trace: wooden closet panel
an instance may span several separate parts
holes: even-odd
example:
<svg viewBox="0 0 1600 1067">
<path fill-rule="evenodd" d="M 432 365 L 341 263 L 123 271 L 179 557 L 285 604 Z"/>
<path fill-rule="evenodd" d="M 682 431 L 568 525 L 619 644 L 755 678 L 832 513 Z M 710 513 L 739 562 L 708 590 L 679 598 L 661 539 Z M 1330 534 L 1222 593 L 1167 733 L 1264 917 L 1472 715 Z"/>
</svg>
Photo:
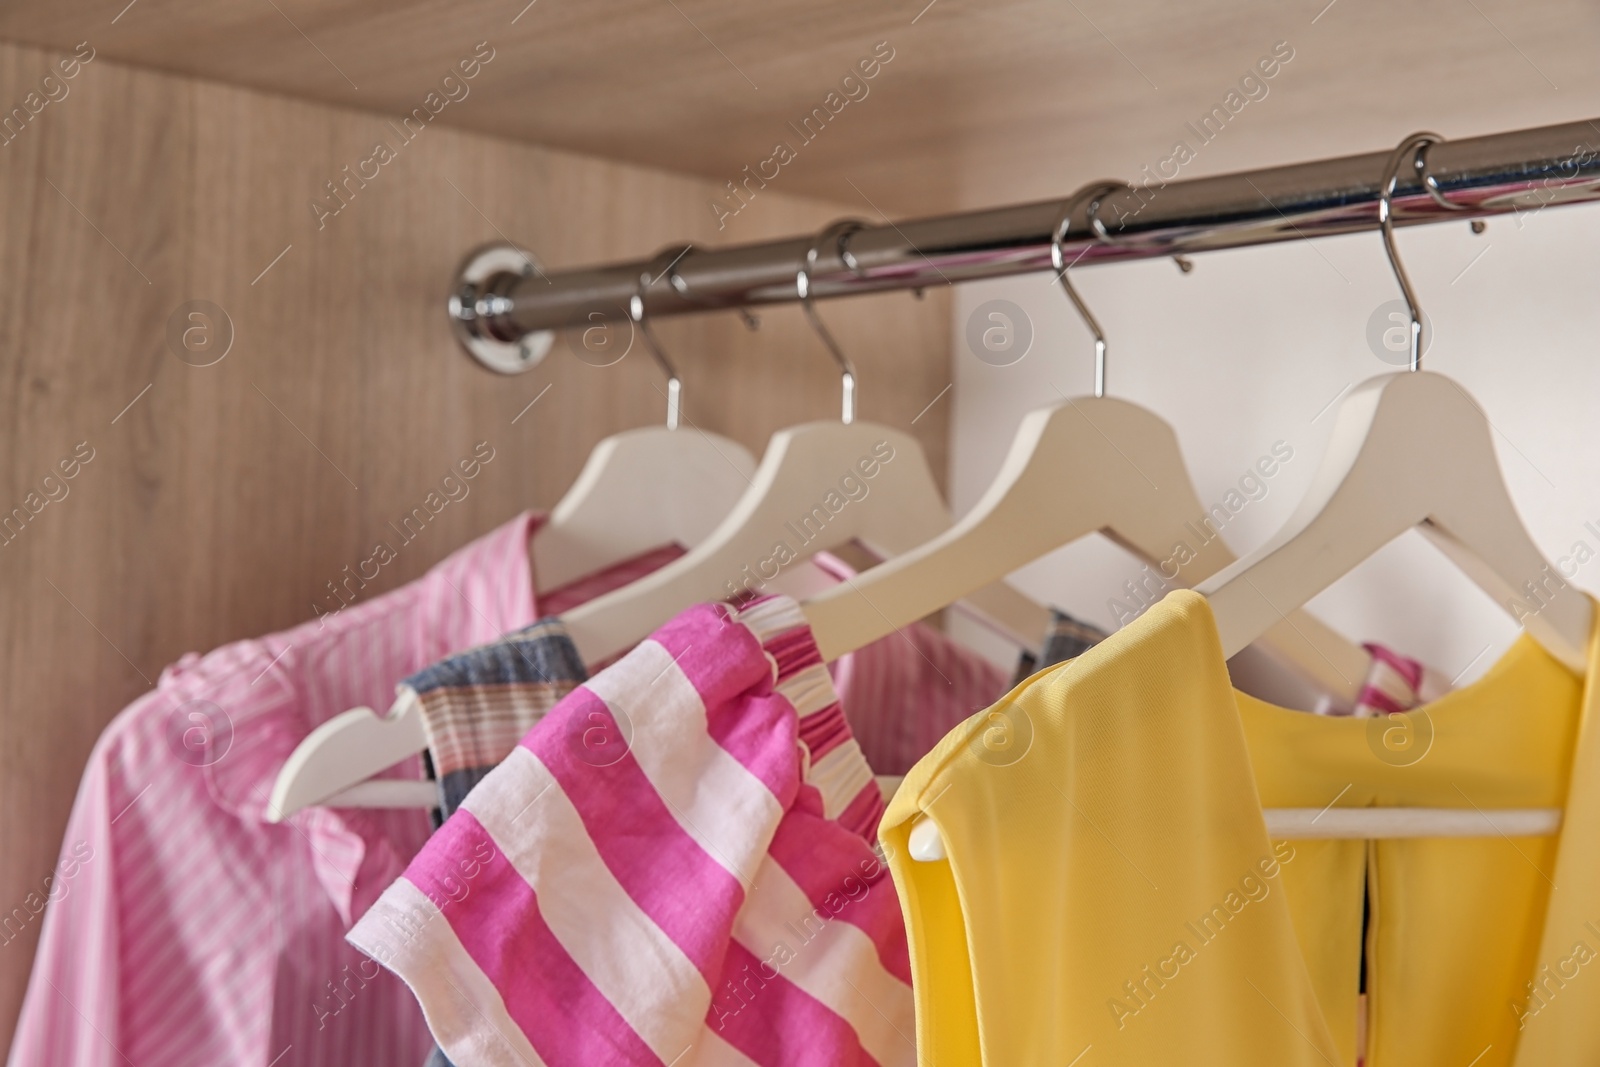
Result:
<svg viewBox="0 0 1600 1067">
<path fill-rule="evenodd" d="M 1181 140 L 1200 155 L 1185 177 L 1373 149 L 1420 127 L 1454 137 L 1590 117 L 1600 75 L 1593 58 L 1600 35 L 1600 7 L 1586 0 L 1526 0 L 1518 4 L 1423 0 L 1400 4 L 1285 4 L 1272 0 L 1098 0 L 916 0 L 903 4 L 815 0 L 591 0 L 566 4 L 523 0 L 55 0 L 0 6 L 0 38 L 65 49 L 85 40 L 120 61 L 343 105 L 406 113 L 482 40 L 497 54 L 466 98 L 445 108 L 439 120 L 448 125 L 736 182 L 746 167 L 781 173 L 777 189 L 864 204 L 862 193 L 893 214 L 919 214 L 1065 195 L 1080 183 L 1107 174 L 1158 184 Z M 1271 84 L 1244 79 L 1281 41 L 1296 57 Z M 1238 120 L 1219 141 L 1188 129 L 1223 104 Z M 772 162 L 778 140 L 797 153 L 789 163 Z"/>
<path fill-rule="evenodd" d="M 639 350 L 606 370 L 581 364 L 560 339 L 546 363 L 518 378 L 491 375 L 456 350 L 443 308 L 456 263 L 473 245 L 506 237 L 522 242 L 552 268 L 647 253 L 674 241 L 756 240 L 821 226 L 846 209 L 769 192 L 718 235 L 707 205 L 713 183 L 435 127 L 424 130 L 320 228 L 308 202 L 381 139 L 399 142 L 386 118 L 119 66 L 99 56 L 0 153 L 0 433 L 0 513 L 67 488 L 0 546 L 0 645 L 7 683 L 0 708 L 0 916 L 28 916 L 0 947 L 0 1047 L 8 1047 L 40 924 L 27 907 L 53 869 L 83 763 L 102 728 L 180 655 L 302 622 L 344 566 L 356 562 L 480 440 L 495 448 L 495 460 L 363 592 L 369 597 L 416 577 L 448 552 L 526 507 L 552 505 L 601 436 L 663 418 L 660 372 Z M 768 312 L 754 335 L 730 314 L 664 322 L 659 333 L 683 366 L 687 419 L 736 438 L 759 454 L 769 433 L 787 423 L 837 416 L 837 377 L 797 309 Z M 949 382 L 947 295 L 931 292 L 924 303 L 896 293 L 821 306 L 860 367 L 863 416 L 911 428 L 943 471 L 948 396 L 909 425 Z M 219 304 L 233 323 L 232 349 L 211 367 L 181 362 L 166 338 L 172 312 L 192 299 Z M 59 56 L 29 48 L 0 45 L 0 100 L 22 100 Z M 82 441 L 94 454 L 70 482 L 42 482 Z"/>
</svg>

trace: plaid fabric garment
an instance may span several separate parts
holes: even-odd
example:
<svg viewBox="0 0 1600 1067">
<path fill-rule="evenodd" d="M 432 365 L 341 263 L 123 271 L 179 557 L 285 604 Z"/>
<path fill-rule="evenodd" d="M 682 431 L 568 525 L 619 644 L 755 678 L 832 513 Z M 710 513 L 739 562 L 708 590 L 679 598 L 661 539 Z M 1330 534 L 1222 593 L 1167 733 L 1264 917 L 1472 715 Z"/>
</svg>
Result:
<svg viewBox="0 0 1600 1067">
<path fill-rule="evenodd" d="M 452 657 L 408 678 L 399 688 L 397 705 L 415 704 L 420 710 L 428 737 L 427 757 L 432 774 L 439 784 L 440 802 L 436 824 L 453 813 L 471 789 L 502 761 L 524 735 L 554 705 L 589 677 L 559 618 L 545 618 L 496 642 Z"/>
<path fill-rule="evenodd" d="M 1051 608 L 1052 621 L 1037 657 L 1026 651 L 1021 654 L 1012 683 L 1013 687 L 1039 671 L 1076 657 L 1106 638 L 1108 633 L 1095 626 L 1079 620 L 1057 609 Z"/>
</svg>

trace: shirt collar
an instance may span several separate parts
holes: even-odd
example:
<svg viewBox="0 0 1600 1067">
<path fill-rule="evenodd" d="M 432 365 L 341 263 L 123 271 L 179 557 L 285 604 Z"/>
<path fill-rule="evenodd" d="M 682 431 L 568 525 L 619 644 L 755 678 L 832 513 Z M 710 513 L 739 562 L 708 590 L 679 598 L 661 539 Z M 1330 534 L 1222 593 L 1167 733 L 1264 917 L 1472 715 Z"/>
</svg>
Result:
<svg viewBox="0 0 1600 1067">
<path fill-rule="evenodd" d="M 441 560 L 420 579 L 369 600 L 358 599 L 289 630 L 257 640 L 237 642 L 202 657 L 186 656 L 164 672 L 158 686 L 168 696 L 167 714 L 188 703 L 209 699 L 221 714 L 215 724 L 219 755 L 200 768 L 215 803 L 246 823 L 265 824 L 271 789 L 286 759 L 313 728 L 348 708 L 326 694 L 350 690 L 355 679 L 388 687 L 436 660 L 531 624 L 538 615 L 527 542 L 546 517 L 541 513 L 525 512 Z M 426 833 L 425 813 L 312 808 L 287 820 L 309 842 L 315 872 L 348 923 L 399 873 Z M 386 689 L 352 700 L 386 710 L 391 693 Z M 381 543 L 398 557 L 409 543 L 392 536 Z M 404 763 L 396 773 L 416 773 Z"/>
</svg>

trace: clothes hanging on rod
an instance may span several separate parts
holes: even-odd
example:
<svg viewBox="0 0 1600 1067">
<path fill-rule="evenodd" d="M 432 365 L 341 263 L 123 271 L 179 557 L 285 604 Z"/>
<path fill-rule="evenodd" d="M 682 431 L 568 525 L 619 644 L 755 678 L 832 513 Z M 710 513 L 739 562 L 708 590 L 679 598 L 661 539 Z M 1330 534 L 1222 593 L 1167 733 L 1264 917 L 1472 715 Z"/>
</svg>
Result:
<svg viewBox="0 0 1600 1067">
<path fill-rule="evenodd" d="M 1600 936 L 1600 741 L 1596 741 L 1594 601 L 1564 581 L 1518 619 L 1528 630 L 1483 677 L 1458 690 L 1419 663 L 1375 645 L 1354 707 L 1323 700 L 1310 715 L 1251 691 L 1248 643 L 1400 531 L 1419 526 L 1498 599 L 1543 563 L 1500 481 L 1487 419 L 1453 382 L 1430 372 L 1361 383 L 1340 410 L 1334 448 L 1287 531 L 1192 591 L 1175 591 L 1113 635 L 1052 611 L 1050 639 L 1003 696 L 1005 672 L 917 618 L 939 604 L 888 612 L 864 596 L 822 596 L 881 637 L 828 664 L 823 623 L 790 598 L 748 589 L 731 604 L 664 605 L 766 548 L 764 526 L 716 537 L 679 582 L 677 544 L 646 550 L 647 530 L 601 546 L 598 535 L 660 460 L 645 437 L 610 440 L 617 476 L 562 547 L 561 587 L 537 592 L 528 542 L 545 518 L 528 512 L 454 554 L 415 583 L 287 631 L 182 660 L 105 732 L 86 772 L 62 853 L 80 873 L 49 913 L 11 1063 L 369 1064 L 454 1063 L 1073 1064 L 1143 1064 L 1218 1055 L 1239 1066 L 1458 1062 L 1486 1067 L 1580 1067 L 1600 1059 L 1600 990 L 1578 980 Z M 1296 217 L 1318 216 L 1318 233 L 1349 232 L 1375 208 L 1411 314 L 1411 365 L 1420 369 L 1421 314 L 1391 245 L 1397 191 L 1422 204 L 1417 218 L 1504 212 L 1552 167 L 1551 129 L 1520 134 L 1532 162 L 1517 172 L 1491 137 L 1429 174 L 1430 134 L 1405 141 L 1376 191 L 1346 182 L 1279 207 L 1262 194 L 1238 201 L 1240 176 L 1173 185 L 1145 229 L 1115 240 L 1089 215 L 1101 261 L 1168 253 L 1185 212 L 1226 199 L 1214 228 L 1176 236 L 1206 248 L 1284 240 Z M 937 602 L 925 551 L 950 518 L 914 437 L 856 422 L 847 398 L 844 427 L 800 426 L 781 435 L 744 511 L 774 522 L 844 471 L 914 453 L 915 483 L 882 482 L 832 529 L 913 554 L 885 571 Z M 432 834 L 424 811 L 309 805 L 274 825 L 271 786 L 308 731 L 353 704 L 387 705 L 396 682 L 427 747 L 380 774 L 439 795 Z M 800 295 L 907 286 L 880 234 L 832 227 L 806 249 Z M 512 338 L 578 298 L 574 276 L 508 285 L 482 320 Z M 1027 209 L 1004 226 L 989 212 L 982 251 L 1014 253 L 956 278 L 1032 270 Z M 677 381 L 644 320 L 651 280 L 673 273 L 660 257 L 633 284 L 629 315 L 669 374 L 669 426 L 677 423 Z M 992 524 L 991 565 L 1009 571 L 1031 510 L 1020 495 L 1014 521 Z M 780 299 L 750 279 L 768 267 L 747 250 L 747 274 L 723 277 L 732 305 Z M 989 589 L 990 616 L 1031 619 L 1047 610 L 1005 584 Z M 1592 158 L 1562 178 L 1573 198 L 1600 196 Z M 875 584 L 826 555 L 817 565 L 852 592 Z M 649 596 L 594 614 L 592 602 L 637 581 Z M 1375 814 L 1417 818 L 1392 836 L 1361 820 Z M 1042 464 L 1027 492 L 1042 501 L 1060 473 Z M 887 806 L 873 772 L 908 772 Z M 693 485 L 709 439 L 673 470 Z M 1366 835 L 1340 840 L 1313 830 L 1322 817 Z M 712 531 L 706 505 L 672 528 Z M 1056 261 L 1073 242 L 1064 221 L 1050 236 Z M 1404 728 L 1424 749 L 1396 751 L 1386 738 Z M 1439 817 L 1487 828 L 1453 839 Z M 856 374 L 825 332 L 853 399 Z M 1316 165 L 1331 182 L 1353 162 Z M 732 464 L 720 500 L 750 465 Z"/>
<path fill-rule="evenodd" d="M 581 681 L 583 672 L 569 643 L 566 657 L 544 655 L 564 642 L 557 623 L 540 623 L 511 640 L 466 653 L 424 672 L 411 686 L 418 692 L 432 694 L 449 689 L 461 677 L 450 673 L 463 661 L 489 654 L 490 674 L 501 669 L 510 675 L 531 669 L 536 684 L 509 704 L 515 710 L 509 719 L 495 720 L 505 709 L 497 703 L 505 694 L 497 693 L 469 714 L 451 714 L 449 702 L 435 706 L 441 713 L 430 716 L 430 754 L 446 787 L 447 812 L 459 804 L 473 784 L 513 746 L 517 735 Z M 668 547 L 630 562 L 611 574 L 555 591 L 541 602 L 564 607 L 659 566 L 680 551 Z M 528 534 L 537 526 L 538 517 L 528 516 L 511 526 L 513 536 L 501 535 L 491 558 L 527 560 L 525 551 L 512 554 L 505 543 L 526 545 Z M 1427 675 L 1418 666 L 1391 655 L 1375 653 L 1375 669 L 1380 665 L 1415 687 Z M 1094 631 L 1056 612 L 1052 635 L 1085 641 Z M 498 684 L 491 678 L 478 678 L 465 705 L 481 699 Z M 849 579 L 849 568 L 840 561 L 833 562 L 833 576 Z M 1057 639 L 1054 652 L 1079 651 L 1076 646 Z M 899 637 L 877 643 L 892 648 L 900 646 Z M 1377 693 L 1378 681 L 1369 677 L 1368 690 Z M 293 669 L 298 661 L 285 657 L 285 670 Z M 465 779 L 455 774 L 464 769 L 471 772 Z M 462 583 L 460 575 L 447 584 Z M 308 816 L 319 814 L 323 809 L 314 809 Z M 537 646 L 539 654 L 527 654 Z M 475 688 L 486 682 L 487 690 Z"/>
<path fill-rule="evenodd" d="M 1589 1063 L 1600 1049 L 1600 990 L 1567 980 L 1544 987 L 1554 961 L 1593 957 L 1592 905 L 1600 896 L 1600 866 L 1590 842 L 1600 838 L 1600 755 L 1593 727 L 1595 679 L 1575 677 L 1525 635 L 1481 679 L 1422 708 L 1433 737 L 1425 760 L 1384 760 L 1368 737 L 1392 723 L 1300 715 L 1241 696 L 1230 688 L 1209 606 L 1197 593 L 1177 591 L 1078 660 L 1036 677 L 991 712 L 1010 726 L 1010 748 L 996 746 L 985 718 L 951 735 L 910 774 L 888 808 L 881 834 L 910 921 L 920 1063 L 1068 1063 L 1090 1045 L 1101 1062 L 1139 1064 L 1192 1058 L 1195 1048 L 1225 1049 L 1237 1065 L 1354 1063 L 1364 888 L 1372 884 L 1370 1052 L 1374 1063 L 1470 1062 L 1521 1067 Z M 1262 818 L 1263 806 L 1355 808 L 1394 803 L 1487 809 L 1566 804 L 1559 837 L 1271 842 Z M 919 864 L 908 856 L 910 828 L 923 815 L 938 822 L 949 862 Z"/>
</svg>

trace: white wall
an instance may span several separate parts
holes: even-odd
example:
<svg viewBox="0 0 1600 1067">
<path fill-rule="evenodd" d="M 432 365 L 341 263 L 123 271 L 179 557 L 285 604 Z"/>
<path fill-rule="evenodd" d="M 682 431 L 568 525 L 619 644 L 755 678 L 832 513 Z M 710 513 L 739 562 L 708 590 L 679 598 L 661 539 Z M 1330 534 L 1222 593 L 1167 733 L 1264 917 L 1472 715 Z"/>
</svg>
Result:
<svg viewBox="0 0 1600 1067">
<path fill-rule="evenodd" d="M 1293 448 L 1293 457 L 1225 529 L 1224 538 L 1240 554 L 1262 542 L 1285 520 L 1314 473 L 1334 421 L 1330 402 L 1352 383 L 1397 368 L 1377 358 L 1366 339 L 1369 315 L 1400 295 L 1375 233 L 1208 254 L 1187 277 L 1169 260 L 1076 270 L 1074 282 L 1101 322 L 1110 343 L 1108 394 L 1144 404 L 1173 424 L 1203 503 L 1215 503 L 1279 440 Z M 1600 495 L 1600 206 L 1577 206 L 1493 219 L 1482 236 L 1461 224 L 1415 227 L 1398 233 L 1399 246 L 1434 331 L 1423 365 L 1461 381 L 1493 423 L 1503 473 L 1527 527 L 1552 561 L 1581 541 L 1600 551 Z M 1093 343 L 1048 273 L 961 287 L 956 300 L 951 493 L 956 512 L 969 508 L 997 470 L 1020 416 L 1033 407 L 1092 392 Z M 1510 617 L 1414 531 L 1407 534 L 1310 603 L 1313 612 L 1355 640 L 1379 640 L 1465 681 L 1481 673 L 1518 632 Z M 1115 625 L 1108 602 L 1140 568 L 1120 550 L 1096 538 L 1061 550 L 1013 575 L 1013 582 L 1036 597 L 1103 626 Z M 1021 306 L 1036 331 L 1030 350 L 1018 363 L 1000 368 L 978 360 L 965 341 L 967 323 L 981 303 L 1000 297 Z M 1581 566 L 1573 582 L 1586 590 L 1600 589 L 1600 558 Z"/>
</svg>

